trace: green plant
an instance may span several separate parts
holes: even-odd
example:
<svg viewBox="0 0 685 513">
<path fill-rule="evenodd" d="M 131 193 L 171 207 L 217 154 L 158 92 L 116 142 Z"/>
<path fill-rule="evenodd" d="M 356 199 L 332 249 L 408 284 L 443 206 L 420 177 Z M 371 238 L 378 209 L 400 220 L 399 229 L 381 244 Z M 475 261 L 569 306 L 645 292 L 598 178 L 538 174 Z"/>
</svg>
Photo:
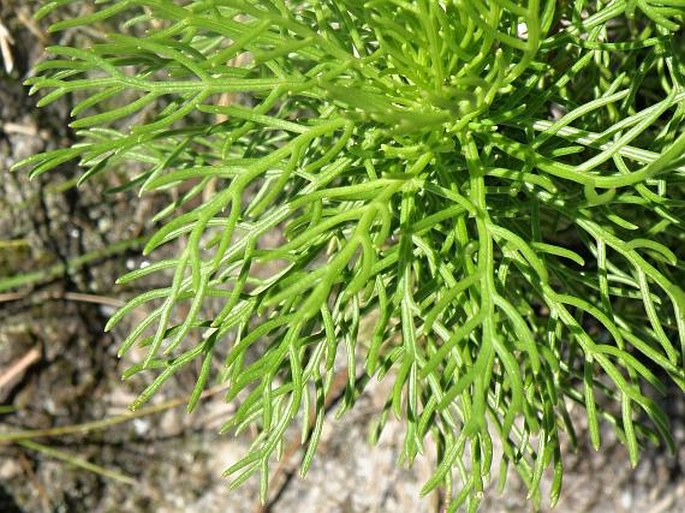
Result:
<svg viewBox="0 0 685 513">
<path fill-rule="evenodd" d="M 177 370 L 200 359 L 202 369 L 188 405 L 192 410 L 209 380 L 227 381 L 240 406 L 226 428 L 260 426 L 253 450 L 228 470 L 235 486 L 259 472 L 265 498 L 271 456 L 279 453 L 287 427 L 302 414 L 317 418 L 311 427 L 303 421 L 304 474 L 312 461 L 324 422 L 324 405 L 340 355 L 345 355 L 349 381 L 342 411 L 351 406 L 371 378 L 391 379 L 394 387 L 378 427 L 392 411 L 406 424 L 404 456 L 411 463 L 430 436 L 438 446 L 438 464 L 424 491 L 445 486 L 453 512 L 462 504 L 475 511 L 493 465 L 493 435 L 503 448 L 502 478 L 512 464 L 537 502 L 542 471 L 553 466 L 552 504 L 558 498 L 563 472 L 560 443 L 563 430 L 576 441 L 568 401 L 585 406 L 592 446 L 600 446 L 600 418 L 613 425 L 635 464 L 640 440 L 671 439 L 666 416 L 650 396 L 671 381 L 684 389 L 685 333 L 682 250 L 684 193 L 685 101 L 681 2 L 668 0 L 556 1 L 406 0 L 121 0 L 97 2 L 90 13 L 54 23 L 53 32 L 92 25 L 90 48 L 49 47 L 56 58 L 37 65 L 32 91 L 49 89 L 40 106 L 71 93 L 80 144 L 33 156 L 18 164 L 35 176 L 78 158 L 84 180 L 109 169 L 131 169 L 126 187 L 145 192 L 178 187 L 181 196 L 153 218 L 162 225 L 145 246 L 145 254 L 177 238 L 185 241 L 180 253 L 123 276 L 120 283 L 171 270 L 171 285 L 136 296 L 109 321 L 108 330 L 135 308 L 146 308 L 146 316 L 123 341 L 122 356 L 136 343 L 147 348 L 147 357 L 127 373 L 157 373 L 132 407 L 139 407 Z M 228 345 L 224 374 L 210 377 L 214 351 Z M 208 318 L 203 307 L 211 299 L 222 303 L 221 313 Z M 73 0 L 52 0 L 37 15 L 43 16 Z M 364 320 L 374 325 L 369 335 L 359 328 Z M 126 92 L 131 100 L 123 105 L 115 99 Z"/>
</svg>

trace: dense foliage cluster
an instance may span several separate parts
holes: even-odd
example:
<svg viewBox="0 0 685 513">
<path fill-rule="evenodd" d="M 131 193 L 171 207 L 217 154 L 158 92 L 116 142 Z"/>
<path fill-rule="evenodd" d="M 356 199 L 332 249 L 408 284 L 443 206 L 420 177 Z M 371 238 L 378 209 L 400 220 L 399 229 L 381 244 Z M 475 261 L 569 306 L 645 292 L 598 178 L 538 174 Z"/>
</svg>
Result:
<svg viewBox="0 0 685 513">
<path fill-rule="evenodd" d="M 438 464 L 424 491 L 446 487 L 452 512 L 462 504 L 475 511 L 493 466 L 493 447 L 502 446 L 502 475 L 513 465 L 537 501 L 543 470 L 553 467 L 552 503 L 557 499 L 562 481 L 561 440 L 576 437 L 568 409 L 572 401 L 585 406 L 592 445 L 600 446 L 600 421 L 612 424 L 636 462 L 640 439 L 670 439 L 667 420 L 652 397 L 670 381 L 684 387 L 685 312 L 683 208 L 685 204 L 685 51 L 683 2 L 671 0 L 548 1 L 472 0 L 121 0 L 95 2 L 88 13 L 53 24 L 54 32 L 89 26 L 90 47 L 53 47 L 30 81 L 34 91 L 47 90 L 41 105 L 71 93 L 77 99 L 73 124 L 81 143 L 32 157 L 21 163 L 33 176 L 78 159 L 85 179 L 107 170 L 128 169 L 127 187 L 146 192 L 175 188 L 179 198 L 153 218 L 158 225 L 144 252 L 181 239 L 180 253 L 125 275 L 120 284 L 159 272 L 170 284 L 135 297 L 111 319 L 108 329 L 135 308 L 147 314 L 123 342 L 121 355 L 137 344 L 147 348 L 147 357 L 130 371 L 155 375 L 134 406 L 144 403 L 174 372 L 200 359 L 202 369 L 189 403 L 191 410 L 208 381 L 226 380 L 240 405 L 228 427 L 259 426 L 253 450 L 228 470 L 236 485 L 259 472 L 265 497 L 271 459 L 280 450 L 286 430 L 297 418 L 316 418 L 303 426 L 304 473 L 312 461 L 325 417 L 324 403 L 336 371 L 346 365 L 349 384 L 342 409 L 350 407 L 371 378 L 392 380 L 392 393 L 378 424 L 394 412 L 406 425 L 404 457 L 411 462 L 431 437 L 438 449 Z M 224 374 L 212 375 L 215 348 L 228 346 Z M 40 17 L 74 0 L 52 0 L 39 12 Z M 206 316 L 208 298 L 224 305 L 218 316 Z"/>
</svg>

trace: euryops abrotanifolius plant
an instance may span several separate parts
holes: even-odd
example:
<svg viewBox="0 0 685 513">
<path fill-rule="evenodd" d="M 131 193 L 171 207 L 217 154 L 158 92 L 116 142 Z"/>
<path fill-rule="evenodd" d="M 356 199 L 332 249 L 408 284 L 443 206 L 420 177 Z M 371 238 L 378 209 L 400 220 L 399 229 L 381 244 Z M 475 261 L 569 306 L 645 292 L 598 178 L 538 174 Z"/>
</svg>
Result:
<svg viewBox="0 0 685 513">
<path fill-rule="evenodd" d="M 445 487 L 451 510 L 475 511 L 493 468 L 493 447 L 502 446 L 502 476 L 512 465 L 538 501 L 542 472 L 553 467 L 552 504 L 559 496 L 562 478 L 561 442 L 577 438 L 568 409 L 573 402 L 584 406 L 592 446 L 600 447 L 600 424 L 612 425 L 635 463 L 642 440 L 671 440 L 667 418 L 653 398 L 671 384 L 684 388 L 685 307 L 683 254 L 685 189 L 684 3 L 671 0 L 556 1 L 462 0 L 123 0 L 95 2 L 81 17 L 68 17 L 70 0 L 52 0 L 37 15 L 63 15 L 52 31 L 91 26 L 89 47 L 48 47 L 53 58 L 39 64 L 28 84 L 45 93 L 41 106 L 72 93 L 77 102 L 72 114 L 80 143 L 28 158 L 19 164 L 35 176 L 74 160 L 83 168 L 82 180 L 113 170 L 128 172 L 126 187 L 145 193 L 177 187 L 179 198 L 155 215 L 157 230 L 144 248 L 154 263 L 119 278 L 121 284 L 160 272 L 169 284 L 134 297 L 112 317 L 108 330 L 135 308 L 146 315 L 122 343 L 121 356 L 136 345 L 147 349 L 146 357 L 128 373 L 146 372 L 150 383 L 132 407 L 145 403 L 178 369 L 202 361 L 196 388 L 188 395 L 191 410 L 209 382 L 226 381 L 239 406 L 226 428 L 259 427 L 253 449 L 226 471 L 235 486 L 259 473 L 265 498 L 270 468 L 290 424 L 313 415 L 314 423 L 303 422 L 304 474 L 317 448 L 334 373 L 347 367 L 348 383 L 342 409 L 350 408 L 372 378 L 392 381 L 379 430 L 390 412 L 405 424 L 404 458 L 411 463 L 430 438 L 437 448 L 437 466 L 424 491 Z M 157 247 L 180 239 L 174 257 L 154 260 Z M 211 362 L 219 347 L 226 356 L 224 372 L 215 376 Z M 219 314 L 207 316 L 209 301 L 222 304 Z"/>
</svg>

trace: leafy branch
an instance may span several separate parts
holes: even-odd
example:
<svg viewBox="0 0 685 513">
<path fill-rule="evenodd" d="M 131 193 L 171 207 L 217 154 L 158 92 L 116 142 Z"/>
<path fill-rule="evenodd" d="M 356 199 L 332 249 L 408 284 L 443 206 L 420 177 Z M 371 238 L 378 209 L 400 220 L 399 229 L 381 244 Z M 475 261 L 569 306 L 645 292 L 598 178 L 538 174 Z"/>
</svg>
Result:
<svg viewBox="0 0 685 513">
<path fill-rule="evenodd" d="M 135 308 L 147 314 L 121 344 L 121 356 L 138 344 L 148 352 L 125 376 L 147 371 L 156 375 L 132 406 L 138 409 L 179 369 L 199 360 L 202 368 L 187 407 L 192 410 L 210 380 L 226 381 L 239 406 L 226 429 L 260 426 L 253 450 L 227 470 L 235 487 L 257 472 L 266 498 L 271 456 L 281 453 L 286 429 L 303 414 L 305 456 L 301 472 L 308 470 L 320 438 L 327 398 L 340 357 L 347 361 L 348 381 L 343 411 L 351 407 L 371 377 L 392 379 L 393 387 L 379 429 L 390 411 L 405 422 L 404 458 L 413 462 L 430 436 L 438 446 L 438 466 L 423 492 L 444 486 L 452 498 L 449 511 L 475 510 L 492 470 L 495 433 L 503 448 L 502 478 L 512 464 L 537 502 L 544 469 L 553 466 L 552 504 L 559 498 L 563 469 L 560 444 L 563 430 L 575 441 L 568 402 L 585 405 L 592 444 L 600 447 L 600 420 L 612 423 L 635 464 L 640 440 L 659 437 L 671 443 L 667 420 L 648 390 L 664 390 L 666 378 L 684 389 L 685 299 L 682 264 L 685 151 L 682 50 L 675 35 L 682 27 L 684 9 L 674 2 L 616 0 L 609 2 L 483 1 L 223 0 L 126 0 L 98 3 L 87 15 L 54 23 L 51 30 L 114 26 L 87 48 L 49 47 L 54 59 L 39 64 L 29 81 L 33 92 L 48 89 L 41 106 L 72 94 L 79 144 L 30 157 L 21 163 L 33 177 L 76 159 L 84 169 L 81 180 L 124 166 L 131 171 L 125 187 L 147 192 L 176 188 L 185 192 L 152 220 L 162 225 L 146 244 L 146 255 L 175 240 L 179 253 L 119 278 L 121 285 L 157 273 L 171 273 L 169 285 L 134 297 L 108 322 L 109 330 Z M 219 345 L 229 347 L 224 372 L 212 377 L 213 354 Z M 72 0 L 54 0 L 37 13 L 44 17 Z M 220 300 L 223 309 L 212 317 L 204 307 L 211 297 Z M 359 328 L 365 318 L 374 324 L 371 334 Z"/>
</svg>

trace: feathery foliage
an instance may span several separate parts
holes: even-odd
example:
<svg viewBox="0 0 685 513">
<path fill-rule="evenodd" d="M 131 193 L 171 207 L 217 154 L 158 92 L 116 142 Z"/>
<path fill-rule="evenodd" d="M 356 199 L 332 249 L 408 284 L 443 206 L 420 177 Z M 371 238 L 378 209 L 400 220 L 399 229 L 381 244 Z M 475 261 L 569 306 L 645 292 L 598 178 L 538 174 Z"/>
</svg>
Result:
<svg viewBox="0 0 685 513">
<path fill-rule="evenodd" d="M 84 170 L 82 181 L 110 169 L 132 169 L 126 187 L 145 193 L 177 187 L 183 193 L 153 218 L 159 226 L 144 251 L 181 239 L 180 253 L 123 276 L 119 284 L 157 273 L 170 276 L 169 285 L 137 296 L 111 318 L 107 330 L 136 308 L 147 315 L 123 341 L 121 356 L 138 343 L 148 355 L 128 373 L 149 372 L 155 376 L 133 406 L 141 406 L 176 371 L 199 360 L 202 368 L 188 405 L 192 409 L 208 381 L 226 380 L 240 405 L 226 429 L 259 426 L 253 450 L 227 470 L 235 486 L 257 472 L 265 498 L 271 459 L 281 451 L 286 430 L 302 413 L 317 420 L 301 434 L 306 453 L 302 473 L 308 470 L 323 428 L 325 400 L 342 357 L 349 372 L 343 410 L 351 407 L 370 379 L 390 379 L 393 384 L 378 430 L 392 412 L 405 424 L 404 458 L 411 463 L 430 437 L 438 447 L 438 465 L 423 492 L 445 486 L 453 512 L 462 505 L 475 512 L 493 466 L 494 437 L 502 448 L 502 476 L 513 465 L 537 502 L 542 473 L 553 467 L 552 504 L 559 497 L 563 470 L 560 445 L 564 433 L 576 440 L 568 409 L 571 401 L 585 406 L 592 445 L 600 447 L 600 422 L 612 424 L 636 463 L 640 441 L 660 438 L 671 444 L 667 419 L 652 397 L 670 381 L 684 389 L 685 314 L 683 209 L 685 205 L 685 51 L 683 2 L 668 0 L 552 1 L 466 0 L 108 0 L 95 2 L 87 14 L 54 23 L 53 32 L 89 26 L 93 44 L 86 48 L 54 46 L 29 82 L 34 91 L 47 90 L 42 106 L 70 93 L 77 99 L 72 127 L 78 131 L 80 143 L 31 157 L 19 164 L 35 176 L 76 159 Z M 213 376 L 213 352 L 228 345 L 224 374 Z M 51 0 L 37 15 L 43 16 L 75 0 Z M 209 318 L 203 306 L 211 297 L 224 308 Z"/>
</svg>

